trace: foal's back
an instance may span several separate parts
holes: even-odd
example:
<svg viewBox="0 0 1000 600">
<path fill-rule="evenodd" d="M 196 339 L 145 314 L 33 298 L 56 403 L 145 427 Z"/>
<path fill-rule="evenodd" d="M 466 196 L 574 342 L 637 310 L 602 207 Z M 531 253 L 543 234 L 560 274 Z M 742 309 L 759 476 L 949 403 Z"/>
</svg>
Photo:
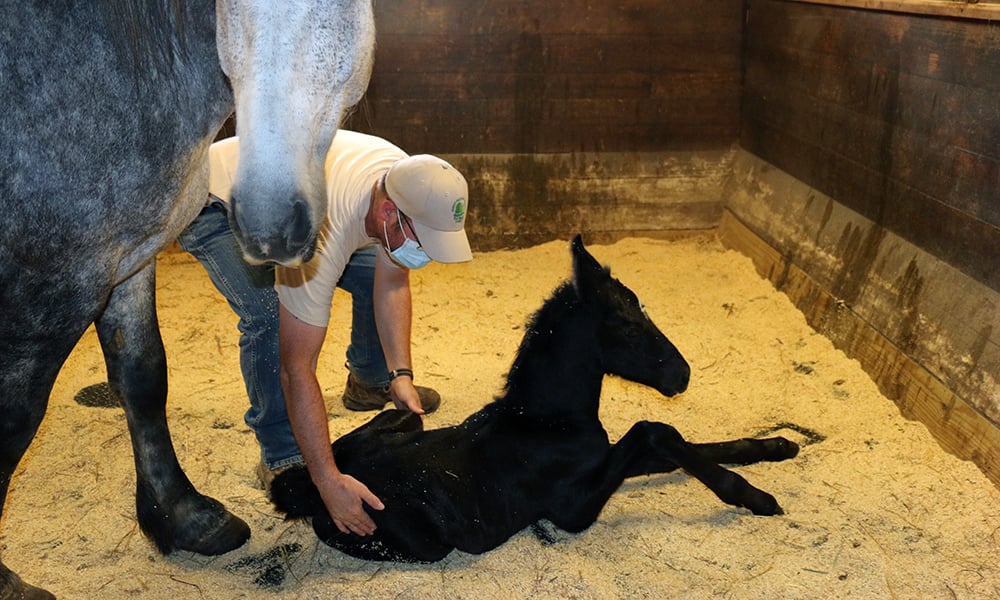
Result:
<svg viewBox="0 0 1000 600">
<path fill-rule="evenodd" d="M 457 426 L 429 430 L 417 429 L 421 418 L 407 411 L 387 410 L 364 426 L 337 440 L 332 447 L 340 469 L 366 484 L 386 505 L 383 511 L 368 510 L 377 526 L 375 534 L 367 538 L 340 533 L 319 503 L 311 506 L 314 528 L 321 539 L 344 552 L 363 559 L 428 562 L 439 560 L 454 549 L 477 554 L 496 548 L 515 533 L 549 515 L 553 488 L 560 488 L 560 480 L 599 465 L 608 444 L 602 428 L 589 437 L 577 431 L 544 429 L 516 415 L 501 401 L 489 404 Z M 280 492 L 276 486 L 271 493 L 281 509 Z"/>
</svg>

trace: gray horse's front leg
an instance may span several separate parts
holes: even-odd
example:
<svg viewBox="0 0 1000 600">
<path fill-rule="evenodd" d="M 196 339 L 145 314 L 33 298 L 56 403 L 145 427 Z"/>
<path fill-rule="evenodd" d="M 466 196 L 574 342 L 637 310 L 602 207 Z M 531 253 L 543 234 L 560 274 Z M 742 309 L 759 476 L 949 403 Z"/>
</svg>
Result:
<svg viewBox="0 0 1000 600">
<path fill-rule="evenodd" d="M 242 545 L 251 536 L 248 524 L 230 513 L 218 502 L 197 492 L 179 465 L 169 434 L 165 410 L 167 389 L 166 362 L 155 310 L 155 264 L 151 262 L 139 272 L 115 288 L 106 309 L 95 325 L 105 356 L 111 388 L 121 401 L 125 410 L 134 452 L 137 477 L 137 513 L 140 526 L 164 554 L 179 549 L 210 555 L 225 553 Z"/>
</svg>

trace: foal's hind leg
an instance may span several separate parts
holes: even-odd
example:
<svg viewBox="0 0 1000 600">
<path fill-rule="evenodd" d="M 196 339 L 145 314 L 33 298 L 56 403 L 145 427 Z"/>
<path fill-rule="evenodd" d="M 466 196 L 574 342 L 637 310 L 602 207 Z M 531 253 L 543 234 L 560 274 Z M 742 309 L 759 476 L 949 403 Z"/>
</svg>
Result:
<svg viewBox="0 0 1000 600">
<path fill-rule="evenodd" d="M 720 442 L 690 444 L 701 455 L 716 464 L 735 465 L 746 465 L 764 461 L 773 462 L 785 460 L 796 456 L 799 450 L 798 444 L 781 437 L 762 439 L 747 438 L 736 440 Z M 628 470 L 625 474 L 626 478 L 649 474 L 670 472 L 679 468 L 677 464 L 659 452 L 637 455 L 629 465 Z"/>
<path fill-rule="evenodd" d="M 798 445 L 782 437 L 774 437 L 763 439 L 744 438 L 737 440 L 709 443 L 692 444 L 699 453 L 714 463 L 732 465 L 746 465 L 766 461 L 782 461 L 797 456 L 799 449 Z"/>
<path fill-rule="evenodd" d="M 110 386 L 124 406 L 133 446 L 137 477 L 136 499 L 138 519 L 142 529 L 165 554 L 179 548 L 211 556 L 236 549 L 249 538 L 250 532 L 246 523 L 229 513 L 220 503 L 197 492 L 179 466 L 170 438 L 165 413 L 167 386 L 165 357 L 155 312 L 155 265 L 151 263 L 114 289 L 107 308 L 96 324 L 107 364 Z"/>
<path fill-rule="evenodd" d="M 419 431 L 424 427 L 420 416 L 408 410 L 400 409 L 389 409 L 378 413 L 367 422 L 335 440 L 332 447 L 335 452 L 340 445 L 351 442 L 355 437 L 376 435 L 382 433 L 403 433 Z"/>
<path fill-rule="evenodd" d="M 321 522 L 328 523 L 332 535 L 339 532 L 327 513 L 324 503 L 305 466 L 298 465 L 284 471 L 276 476 L 270 487 L 270 497 L 276 508 L 286 514 L 288 518 L 314 517 L 314 524 Z M 345 469 L 345 451 L 348 457 L 354 448 L 380 449 L 380 443 L 376 436 L 382 433 L 402 433 L 422 430 L 422 422 L 421 417 L 408 410 L 393 409 L 380 412 L 367 422 L 334 441 L 331 448 L 341 469 Z"/>
</svg>

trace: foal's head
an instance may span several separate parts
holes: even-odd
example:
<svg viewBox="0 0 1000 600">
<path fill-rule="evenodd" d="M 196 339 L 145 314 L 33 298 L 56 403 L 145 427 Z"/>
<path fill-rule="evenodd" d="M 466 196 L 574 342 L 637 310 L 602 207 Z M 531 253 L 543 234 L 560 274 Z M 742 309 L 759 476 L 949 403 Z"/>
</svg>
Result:
<svg viewBox="0 0 1000 600">
<path fill-rule="evenodd" d="M 601 266 L 585 248 L 578 234 L 572 241 L 573 269 L 572 283 L 581 302 L 596 311 L 599 319 L 597 336 L 602 365 L 605 372 L 647 385 L 668 396 L 683 392 L 689 383 L 690 369 L 682 355 L 650 319 L 635 294 L 618 280 L 611 277 L 610 270 Z"/>
</svg>

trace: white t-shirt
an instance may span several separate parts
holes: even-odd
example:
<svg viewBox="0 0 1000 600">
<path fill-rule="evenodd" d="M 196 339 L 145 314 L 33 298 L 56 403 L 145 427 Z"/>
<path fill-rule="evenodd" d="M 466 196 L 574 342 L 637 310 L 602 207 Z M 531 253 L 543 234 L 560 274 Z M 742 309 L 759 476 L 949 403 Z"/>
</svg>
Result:
<svg viewBox="0 0 1000 600">
<path fill-rule="evenodd" d="M 276 288 L 281 304 L 300 320 L 317 327 L 327 327 L 334 291 L 352 254 L 359 249 L 379 242 L 379 238 L 371 238 L 364 232 L 364 219 L 368 211 L 373 185 L 396 161 L 408 155 L 399 148 L 382 138 L 340 129 L 335 136 L 327 155 L 325 164 L 328 204 L 327 216 L 320 230 L 315 255 L 309 262 L 297 268 L 276 266 Z M 210 150 L 210 195 L 228 203 L 238 163 L 238 140 L 234 137 L 214 143 Z M 380 251 L 379 260 L 390 261 Z"/>
</svg>

